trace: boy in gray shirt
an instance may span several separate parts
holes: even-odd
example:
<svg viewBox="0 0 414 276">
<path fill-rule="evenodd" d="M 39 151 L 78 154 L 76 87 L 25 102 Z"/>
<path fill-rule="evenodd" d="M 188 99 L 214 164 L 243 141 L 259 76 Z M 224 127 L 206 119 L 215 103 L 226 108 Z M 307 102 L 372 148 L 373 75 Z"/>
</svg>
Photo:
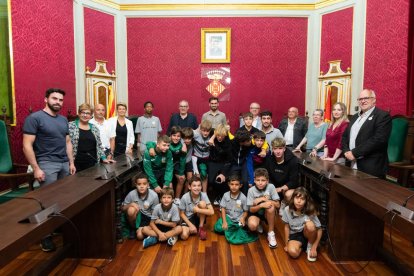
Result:
<svg viewBox="0 0 414 276">
<path fill-rule="evenodd" d="M 279 196 L 274 185 L 269 183 L 269 175 L 266 169 L 262 168 L 255 169 L 254 178 L 255 186 L 251 187 L 248 192 L 247 199 L 247 205 L 249 208 L 250 216 L 248 220 L 248 228 L 252 231 L 257 231 L 258 233 L 262 233 L 263 229 L 260 223 L 263 220 L 267 220 L 269 228 L 268 231 L 269 248 L 276 248 L 277 244 L 274 231 L 275 217 L 276 209 L 280 207 Z"/>
<path fill-rule="evenodd" d="M 142 232 L 143 227 L 149 225 L 151 220 L 151 216 L 154 208 L 159 202 L 157 193 L 150 189 L 149 188 L 149 183 L 148 176 L 143 173 L 141 173 L 133 177 L 132 184 L 135 189 L 128 193 L 122 204 L 122 211 L 126 214 L 130 227 L 130 238 L 132 239 L 136 237 L 140 240 L 144 239 L 144 236 Z"/>
<path fill-rule="evenodd" d="M 146 149 L 146 143 L 151 141 L 156 142 L 158 137 L 161 133 L 162 129 L 159 118 L 152 115 L 153 107 L 153 103 L 149 101 L 144 103 L 144 108 L 145 112 L 143 116 L 140 116 L 137 121 L 135 132 L 137 135 L 137 148 L 142 156 Z"/>
<path fill-rule="evenodd" d="M 214 210 L 208 197 L 206 193 L 201 192 L 202 187 L 200 178 L 194 175 L 189 181 L 189 192 L 188 192 L 182 196 L 179 207 L 180 211 L 180 216 L 183 222 L 182 224 L 183 230 L 181 237 L 182 240 L 187 240 L 190 235 L 197 233 L 197 226 L 198 228 L 198 233 L 201 240 L 207 240 L 207 233 L 204 227 L 205 220 L 206 216 L 210 216 L 214 214 Z"/>
<path fill-rule="evenodd" d="M 167 241 L 170 246 L 174 245 L 182 231 L 182 227 L 179 224 L 180 219 L 178 207 L 174 203 L 173 205 L 174 191 L 169 187 L 164 187 L 161 192 L 161 203 L 155 206 L 151 217 L 151 221 L 149 226 L 145 226 L 142 231 L 144 235 L 149 236 L 143 240 L 143 247 L 146 248 L 157 243 L 159 241 Z"/>
</svg>

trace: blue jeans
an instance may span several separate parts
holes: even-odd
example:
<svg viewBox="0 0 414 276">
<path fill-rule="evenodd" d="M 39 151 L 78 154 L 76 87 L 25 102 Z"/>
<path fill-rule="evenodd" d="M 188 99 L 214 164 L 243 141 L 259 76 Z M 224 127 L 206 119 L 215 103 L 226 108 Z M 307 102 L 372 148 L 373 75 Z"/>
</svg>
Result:
<svg viewBox="0 0 414 276">
<path fill-rule="evenodd" d="M 45 161 L 41 161 L 37 163 L 41 169 L 45 174 L 45 180 L 39 183 L 37 180 L 34 182 L 40 184 L 40 186 L 45 186 L 50 184 L 56 181 L 57 180 L 69 175 L 69 162 L 63 162 Z"/>
</svg>

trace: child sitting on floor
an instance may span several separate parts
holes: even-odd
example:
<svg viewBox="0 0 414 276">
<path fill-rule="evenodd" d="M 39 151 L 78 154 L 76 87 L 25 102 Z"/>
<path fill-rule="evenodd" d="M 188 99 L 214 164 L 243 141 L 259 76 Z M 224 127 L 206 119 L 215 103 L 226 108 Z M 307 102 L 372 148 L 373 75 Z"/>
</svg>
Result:
<svg viewBox="0 0 414 276">
<path fill-rule="evenodd" d="M 238 175 L 233 175 L 229 177 L 228 185 L 230 190 L 224 194 L 220 202 L 221 212 L 221 216 L 216 223 L 214 229 L 217 233 L 224 234 L 228 242 L 232 244 L 242 244 L 252 242 L 258 239 L 257 235 L 248 232 L 243 229 L 246 223 L 248 207 L 247 206 L 247 197 L 240 191 L 242 184 L 240 183 L 240 179 Z"/>
<path fill-rule="evenodd" d="M 187 240 L 190 235 L 197 233 L 197 226 L 200 239 L 205 241 L 207 238 L 207 233 L 204 227 L 205 220 L 206 216 L 210 216 L 214 214 L 214 210 L 206 193 L 202 192 L 202 187 L 201 180 L 198 176 L 193 176 L 189 182 L 189 192 L 188 192 L 182 196 L 179 207 L 180 211 L 180 216 L 182 220 L 182 228 L 181 240 Z"/>
<path fill-rule="evenodd" d="M 177 206 L 173 204 L 174 192 L 172 188 L 168 187 L 164 187 L 161 192 L 161 203 L 155 206 L 154 210 L 151 217 L 151 221 L 149 225 L 143 228 L 142 233 L 148 237 L 144 239 L 143 243 L 143 247 L 146 248 L 157 243 L 159 241 L 167 241 L 168 245 L 173 246 L 176 242 L 178 238 L 182 231 L 182 227 L 178 224 L 180 220 L 179 211 Z"/>
<path fill-rule="evenodd" d="M 308 260 L 312 262 L 316 261 L 317 253 L 317 248 L 322 235 L 322 231 L 320 222 L 317 216 L 317 212 L 314 203 L 307 190 L 303 186 L 295 189 L 288 206 L 285 207 L 282 212 L 282 219 L 285 224 L 285 245 L 284 250 L 293 258 L 297 258 L 300 256 L 301 252 L 306 250 Z"/>
<path fill-rule="evenodd" d="M 143 173 L 140 173 L 132 178 L 132 186 L 136 188 L 129 192 L 122 204 L 122 211 L 126 214 L 128 222 L 129 222 L 130 230 L 129 238 L 134 240 L 136 236 L 140 241 L 145 237 L 142 233 L 142 228 L 149 225 L 151 218 L 152 212 L 154 208 L 159 202 L 158 195 L 154 191 L 149 189 L 149 183 L 148 176 Z"/>
<path fill-rule="evenodd" d="M 269 183 L 269 175 L 267 170 L 263 168 L 259 168 L 255 170 L 254 177 L 255 186 L 251 187 L 248 191 L 247 201 L 247 205 L 249 208 L 250 216 L 248 220 L 248 226 L 251 231 L 256 231 L 259 233 L 263 233 L 263 228 L 260 221 L 268 221 L 268 240 L 270 248 L 277 248 L 277 243 L 274 230 L 276 209 L 280 207 L 279 196 L 274 185 Z"/>
</svg>

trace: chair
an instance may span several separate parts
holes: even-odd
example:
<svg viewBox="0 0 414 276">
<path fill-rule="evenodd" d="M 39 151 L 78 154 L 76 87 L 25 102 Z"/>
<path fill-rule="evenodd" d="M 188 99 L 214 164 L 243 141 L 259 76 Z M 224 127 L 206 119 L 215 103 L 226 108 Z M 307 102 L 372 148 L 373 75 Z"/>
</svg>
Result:
<svg viewBox="0 0 414 276">
<path fill-rule="evenodd" d="M 398 115 L 394 115 L 392 121 L 392 128 L 390 136 L 388 143 L 388 156 L 390 169 L 391 168 L 398 170 L 399 174 L 398 178 L 398 182 L 404 186 L 409 186 L 409 181 L 411 174 L 414 170 L 413 154 L 414 146 L 414 118 L 409 118 L 404 116 Z"/>
<path fill-rule="evenodd" d="M 31 173 L 23 172 L 19 173 L 18 171 L 26 170 L 28 165 L 18 164 L 12 162 L 10 147 L 6 125 L 4 121 L 0 120 L 0 157 L 0 181 L 2 191 L 4 187 L 6 189 L 10 188 L 13 190 L 18 189 L 19 185 L 28 181 L 30 190 L 33 190 L 34 175 Z M 2 185 L 6 183 L 6 186 Z"/>
</svg>

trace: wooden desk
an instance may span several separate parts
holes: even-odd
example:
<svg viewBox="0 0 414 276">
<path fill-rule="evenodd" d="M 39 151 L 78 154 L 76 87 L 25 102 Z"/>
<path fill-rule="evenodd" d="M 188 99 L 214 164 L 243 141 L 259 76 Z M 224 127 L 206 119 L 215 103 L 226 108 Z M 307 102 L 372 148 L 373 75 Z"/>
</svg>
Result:
<svg viewBox="0 0 414 276">
<path fill-rule="evenodd" d="M 328 227 L 329 221 L 329 201 L 330 203 L 329 193 L 331 188 L 332 182 L 339 178 L 342 179 L 348 178 L 361 180 L 362 179 L 376 178 L 374 176 L 355 170 L 340 164 L 322 160 L 318 158 L 310 158 L 307 153 L 293 153 L 298 157 L 299 161 L 300 183 L 303 186 L 311 193 L 312 197 L 317 204 L 320 212 L 319 218 L 322 225 Z M 325 231 L 320 242 L 324 243 L 328 239 Z M 331 175 L 331 179 L 321 176 L 321 171 Z"/>
<path fill-rule="evenodd" d="M 46 208 L 57 203 L 61 213 L 72 220 L 80 232 L 80 258 L 109 258 L 114 257 L 116 252 L 115 207 L 115 189 L 117 185 L 116 179 L 104 180 L 95 179 L 106 171 L 101 164 L 94 167 L 74 175 L 66 177 L 52 184 L 28 193 L 24 196 L 36 198 L 41 201 Z M 0 258 L 0 267 L 2 267 L 28 248 L 32 244 L 62 226 L 64 241 L 76 243 L 77 239 L 74 228 L 62 218 L 52 217 L 39 224 L 23 224 L 18 221 L 40 210 L 39 204 L 32 200 L 23 200 L 15 199 L 1 205 L 2 211 L 0 215 Z M 128 159 L 124 156 L 119 156 L 116 163 L 107 165 L 108 170 L 115 171 L 116 175 L 122 178 L 132 170 L 138 171 L 138 168 L 128 166 Z M 75 258 L 77 252 L 71 252 Z"/>
<path fill-rule="evenodd" d="M 413 192 L 403 187 L 393 184 L 381 179 L 364 179 L 363 181 L 356 179 L 348 178 L 346 179 L 335 179 L 332 183 L 330 191 L 329 216 L 329 230 L 331 241 L 335 251 L 336 256 L 340 261 L 349 260 L 367 260 L 376 258 L 373 252 L 382 245 L 384 233 L 384 222 L 389 223 L 393 213 L 385 215 L 387 211 L 386 206 L 389 201 L 393 201 L 402 204 Z M 410 221 L 396 214 L 393 223 L 393 227 L 398 230 L 409 240 L 414 240 L 414 221 Z M 414 203 L 412 199 L 407 205 L 409 209 L 414 210 Z M 330 255 L 333 259 L 333 255 L 330 249 Z"/>
</svg>

